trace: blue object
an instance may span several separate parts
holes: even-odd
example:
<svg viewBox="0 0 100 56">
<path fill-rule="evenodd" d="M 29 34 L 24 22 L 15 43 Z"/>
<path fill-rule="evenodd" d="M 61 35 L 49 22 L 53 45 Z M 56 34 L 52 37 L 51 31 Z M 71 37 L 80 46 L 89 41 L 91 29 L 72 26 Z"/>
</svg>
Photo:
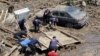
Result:
<svg viewBox="0 0 100 56">
<path fill-rule="evenodd" d="M 24 40 L 20 42 L 21 45 L 25 47 L 28 47 L 28 45 L 31 41 L 31 40 L 27 38 L 28 39 L 24 39 Z"/>
<path fill-rule="evenodd" d="M 34 39 L 29 39 L 31 40 L 30 44 L 35 45 L 35 44 L 39 44 L 38 40 Z"/>
</svg>

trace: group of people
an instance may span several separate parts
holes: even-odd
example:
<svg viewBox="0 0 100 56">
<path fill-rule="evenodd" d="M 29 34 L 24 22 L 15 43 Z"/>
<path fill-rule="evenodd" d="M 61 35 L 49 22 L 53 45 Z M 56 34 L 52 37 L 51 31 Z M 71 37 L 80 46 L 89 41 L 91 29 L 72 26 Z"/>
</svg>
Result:
<svg viewBox="0 0 100 56">
<path fill-rule="evenodd" d="M 45 10 L 43 17 L 43 19 L 44 23 L 48 23 L 50 27 L 55 26 L 57 25 L 58 19 L 58 18 L 51 16 L 51 13 L 49 9 Z"/>
<path fill-rule="evenodd" d="M 18 44 L 21 46 L 20 53 L 25 53 L 26 56 L 33 55 L 35 55 L 38 48 L 42 48 L 40 47 L 42 46 L 38 40 L 34 38 L 30 38 L 30 37 L 26 35 L 28 34 L 24 31 L 19 31 L 21 32 L 18 32 L 14 34 L 14 38 L 16 39 Z M 57 52 L 56 52 L 58 47 L 56 46 L 60 43 L 59 42 L 56 38 L 56 36 L 53 36 L 52 40 L 50 42 L 48 49 L 47 48 L 48 52 L 47 55 L 50 56 L 58 56 Z"/>
<path fill-rule="evenodd" d="M 14 34 L 14 37 L 19 45 L 21 46 L 20 53 L 25 53 L 26 56 L 29 56 L 30 54 L 35 55 L 35 54 L 37 50 L 37 48 L 41 48 L 41 44 L 40 43 L 36 38 L 32 38 L 27 35 L 27 30 L 24 24 L 26 21 L 26 19 L 21 19 L 23 20 L 18 21 L 19 26 L 21 31 L 18 32 Z M 45 24 L 49 24 L 49 27 L 52 27 L 52 25 L 56 25 L 57 21 L 58 22 L 57 18 L 53 17 L 50 16 L 50 11 L 47 9 L 44 13 L 43 20 L 40 20 L 38 17 L 34 17 L 36 18 L 32 21 L 35 32 L 41 31 L 40 30 L 40 24 L 44 23 Z M 58 56 L 57 52 L 56 54 L 57 48 L 57 46 L 59 42 L 56 38 L 56 36 L 54 36 L 50 42 L 50 44 L 47 50 L 49 51 L 47 55 L 50 56 Z M 38 47 L 37 45 L 38 43 Z"/>
<path fill-rule="evenodd" d="M 39 32 L 40 30 L 40 25 L 47 25 L 48 24 L 50 28 L 53 28 L 53 26 L 56 26 L 58 21 L 59 20 L 55 17 L 52 17 L 50 14 L 50 10 L 48 9 L 46 10 L 45 11 L 43 17 L 44 18 L 39 19 L 39 17 L 37 15 L 35 18 L 32 22 L 33 23 L 33 27 L 35 32 Z M 21 30 L 22 31 L 26 31 L 27 32 L 26 28 L 24 24 L 26 21 L 26 19 L 23 19 L 18 21 L 19 27 Z"/>
<path fill-rule="evenodd" d="M 41 17 L 41 21 L 40 18 L 36 16 L 35 19 L 34 21 L 33 19 L 33 22 L 34 28 L 36 32 L 40 31 L 40 24 L 44 25 L 48 25 L 49 28 L 52 28 L 57 25 L 58 19 L 58 18 L 51 16 L 51 13 L 49 9 L 47 9 L 46 11 L 45 9 L 42 19 Z"/>
</svg>

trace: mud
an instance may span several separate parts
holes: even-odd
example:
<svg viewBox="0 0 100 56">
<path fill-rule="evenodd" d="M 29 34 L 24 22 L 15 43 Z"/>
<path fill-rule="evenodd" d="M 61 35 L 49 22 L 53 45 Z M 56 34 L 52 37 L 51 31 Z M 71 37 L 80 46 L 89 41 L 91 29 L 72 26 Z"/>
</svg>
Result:
<svg viewBox="0 0 100 56">
<path fill-rule="evenodd" d="M 75 45 L 76 47 L 76 49 L 71 49 L 73 50 L 67 49 L 58 50 L 58 54 L 61 56 L 100 56 L 99 52 L 100 54 L 100 9 L 99 5 L 98 7 L 92 5 L 88 5 L 85 10 L 87 11 L 89 18 L 88 24 L 81 29 L 65 28 L 62 27 L 61 30 L 62 30 L 69 33 L 70 34 L 76 36 L 80 41 L 81 39 L 82 43 L 83 44 Z M 40 10 L 44 8 L 52 7 L 56 7 L 55 6 L 60 4 L 66 0 L 32 0 L 24 1 L 22 0 L 22 2 L 13 2 L 9 0 L 11 2 L 12 2 L 15 8 L 14 10 L 20 9 L 25 7 L 29 7 L 31 11 L 31 13 L 30 13 L 32 17 L 31 17 L 29 21 L 30 24 L 28 25 L 32 26 L 32 24 L 30 22 L 33 22 L 30 20 L 33 20 L 33 17 L 35 14 L 36 13 Z M 7 40 L 9 43 L 13 43 L 15 41 L 10 39 L 13 38 L 13 35 L 8 33 L 6 33 L 0 30 L 0 40 L 3 39 Z M 7 9 L 8 5 L 7 5 L 0 3 L 0 10 L 5 9 Z M 4 26 L 11 30 L 15 31 L 15 26 L 8 25 Z M 39 33 L 41 34 L 36 33 L 32 33 L 30 34 L 34 37 L 38 37 L 43 34 Z M 41 54 L 39 55 L 37 54 L 36 56 L 45 56 L 45 54 Z M 24 56 L 20 54 L 19 54 L 18 56 Z"/>
</svg>

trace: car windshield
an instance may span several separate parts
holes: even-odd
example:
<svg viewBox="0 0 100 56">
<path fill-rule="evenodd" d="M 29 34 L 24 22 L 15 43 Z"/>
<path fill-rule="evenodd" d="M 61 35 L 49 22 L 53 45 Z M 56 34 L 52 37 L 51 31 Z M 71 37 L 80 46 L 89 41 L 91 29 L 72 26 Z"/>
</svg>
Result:
<svg viewBox="0 0 100 56">
<path fill-rule="evenodd" d="M 66 8 L 67 13 L 73 17 L 73 18 L 77 19 L 81 19 L 87 14 L 85 12 L 81 11 L 80 10 L 80 9 L 73 6 L 68 6 L 70 7 Z"/>
</svg>

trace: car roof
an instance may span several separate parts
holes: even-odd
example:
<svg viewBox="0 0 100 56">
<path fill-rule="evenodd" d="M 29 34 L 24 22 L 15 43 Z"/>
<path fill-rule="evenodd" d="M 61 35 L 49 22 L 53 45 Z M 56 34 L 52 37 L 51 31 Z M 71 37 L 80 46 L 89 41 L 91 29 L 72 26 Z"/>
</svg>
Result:
<svg viewBox="0 0 100 56">
<path fill-rule="evenodd" d="M 63 5 L 59 5 L 57 6 L 50 11 L 61 11 L 66 12 L 72 17 L 76 19 L 82 19 L 85 15 L 86 17 L 86 12 L 82 11 L 78 8 L 74 6 L 67 6 Z"/>
</svg>

